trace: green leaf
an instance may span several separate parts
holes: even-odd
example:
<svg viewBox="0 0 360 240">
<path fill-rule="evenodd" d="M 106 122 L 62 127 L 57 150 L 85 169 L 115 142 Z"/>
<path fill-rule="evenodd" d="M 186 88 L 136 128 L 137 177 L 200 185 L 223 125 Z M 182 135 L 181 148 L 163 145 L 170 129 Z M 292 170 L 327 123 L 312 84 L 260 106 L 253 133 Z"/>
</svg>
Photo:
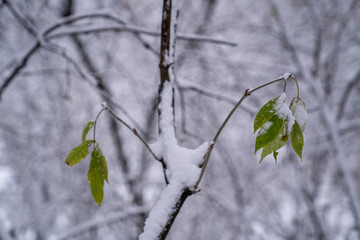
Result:
<svg viewBox="0 0 360 240">
<path fill-rule="evenodd" d="M 277 162 L 277 158 L 278 152 L 276 152 L 276 151 L 284 146 L 288 140 L 288 135 L 283 136 L 282 131 L 276 136 L 276 138 L 265 146 L 263 147 L 263 151 L 262 151 L 260 163 L 261 163 L 264 158 L 268 155 L 272 153 L 275 159 L 275 163 Z"/>
<path fill-rule="evenodd" d="M 103 198 L 103 194 L 104 180 L 108 183 L 108 175 L 107 164 L 104 156 L 101 149 L 100 148 L 98 143 L 96 143 L 94 149 L 91 154 L 91 160 L 89 169 L 88 174 L 88 179 L 89 183 L 92 193 L 94 199 L 99 206 L 100 206 Z"/>
<path fill-rule="evenodd" d="M 294 150 L 301 160 L 302 162 L 302 153 L 304 142 L 304 140 L 301 128 L 300 127 L 296 120 L 292 128 L 292 130 L 290 136 L 291 140 L 291 144 Z"/>
<path fill-rule="evenodd" d="M 82 137 L 82 141 L 83 143 L 86 139 L 87 134 L 92 127 L 94 126 L 94 122 L 93 121 L 89 121 L 83 131 Z"/>
<path fill-rule="evenodd" d="M 88 148 L 90 144 L 94 142 L 94 140 L 87 140 L 85 141 L 70 151 L 65 161 L 65 163 L 71 166 L 73 166 L 75 165 L 85 158 L 88 154 Z"/>
<path fill-rule="evenodd" d="M 277 162 L 277 157 L 279 153 L 276 151 L 274 151 L 273 154 L 273 156 L 275 160 L 275 165 Z"/>
<path fill-rule="evenodd" d="M 260 128 L 267 122 L 271 119 L 276 112 L 275 106 L 277 101 L 280 96 L 277 97 L 269 101 L 260 109 L 255 118 L 254 123 L 254 133 Z"/>
<path fill-rule="evenodd" d="M 274 140 L 278 135 L 283 133 L 283 128 L 285 121 L 285 119 L 280 118 L 276 115 L 273 115 L 271 119 L 264 125 L 260 129 L 256 138 L 255 147 L 255 153 L 260 149 L 264 147 Z"/>
</svg>

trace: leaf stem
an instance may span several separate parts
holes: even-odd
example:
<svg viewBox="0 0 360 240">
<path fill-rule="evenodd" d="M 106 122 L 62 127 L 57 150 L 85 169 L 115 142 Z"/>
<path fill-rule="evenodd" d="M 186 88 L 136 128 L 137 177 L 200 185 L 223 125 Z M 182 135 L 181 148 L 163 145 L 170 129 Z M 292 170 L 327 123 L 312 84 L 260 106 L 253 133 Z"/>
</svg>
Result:
<svg viewBox="0 0 360 240">
<path fill-rule="evenodd" d="M 97 121 L 103 111 L 106 110 L 106 106 L 105 108 L 102 108 L 97 115 L 94 122 L 93 138 L 93 139 L 96 143 L 95 135 L 96 137 L 96 127 Z"/>
<path fill-rule="evenodd" d="M 297 97 L 298 99 L 300 94 L 299 91 L 300 93 L 299 89 L 299 85 L 297 79 L 292 75 L 289 77 L 291 78 L 295 81 L 297 88 Z"/>
<path fill-rule="evenodd" d="M 257 87 L 251 90 L 247 89 L 239 100 L 227 116 L 222 124 L 216 133 L 212 143 L 209 148 L 208 152 L 205 154 L 201 172 L 199 178 L 194 186 L 193 192 L 196 192 L 199 185 L 203 176 L 209 161 L 210 157 L 211 154 L 215 144 L 222 131 L 234 113 L 244 100 L 254 92 L 263 88 L 269 85 L 276 83 L 280 81 L 285 81 L 285 83 L 284 90 L 286 86 L 286 79 L 282 77 L 277 79 L 276 79 L 264 84 Z"/>
</svg>

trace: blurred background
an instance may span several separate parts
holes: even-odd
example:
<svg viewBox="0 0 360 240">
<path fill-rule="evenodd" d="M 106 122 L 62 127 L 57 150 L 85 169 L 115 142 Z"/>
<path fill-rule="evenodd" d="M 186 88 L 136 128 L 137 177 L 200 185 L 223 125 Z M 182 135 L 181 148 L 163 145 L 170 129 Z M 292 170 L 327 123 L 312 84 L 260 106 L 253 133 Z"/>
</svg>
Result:
<svg viewBox="0 0 360 240">
<path fill-rule="evenodd" d="M 243 0 L 181 0 L 178 27 L 178 35 L 202 35 L 237 43 L 236 47 L 197 40 L 193 41 L 177 39 L 175 68 L 177 80 L 175 105 L 177 137 L 180 145 L 195 148 L 205 140 L 211 139 L 231 109 L 247 88 L 252 88 L 276 78 L 286 72 L 294 73 L 300 84 L 300 96 L 307 103 L 308 117 L 302 163 L 288 144 L 281 150 L 276 165 L 271 155 L 259 164 L 260 154 L 254 155 L 253 121 L 256 113 L 264 103 L 280 94 L 284 85 L 280 83 L 256 92 L 246 99 L 229 123 L 218 141 L 201 185 L 201 191 L 187 200 L 172 228 L 168 239 L 255 239 L 360 239 L 360 163 L 359 159 L 360 127 L 360 0 L 263 0 L 259 1 Z M 94 119 L 104 101 L 119 115 L 132 125 L 151 143 L 157 140 L 157 98 L 159 78 L 159 60 L 160 38 L 154 34 L 160 32 L 162 1 L 128 0 L 62 0 L 0 0 L 0 239 L 42 240 L 47 239 L 137 239 L 150 209 L 155 203 L 165 186 L 161 164 L 154 159 L 135 136 L 105 113 L 97 124 L 97 138 L 107 159 L 109 172 L 109 185 L 105 184 L 103 202 L 100 208 L 93 200 L 87 179 L 88 158 L 72 168 L 64 164 L 64 160 L 71 149 L 80 143 L 82 131 L 87 122 Z M 287 85 L 288 104 L 296 94 L 296 85 L 290 80 Z M 135 26 L 155 33 L 150 35 L 130 31 Z"/>
</svg>

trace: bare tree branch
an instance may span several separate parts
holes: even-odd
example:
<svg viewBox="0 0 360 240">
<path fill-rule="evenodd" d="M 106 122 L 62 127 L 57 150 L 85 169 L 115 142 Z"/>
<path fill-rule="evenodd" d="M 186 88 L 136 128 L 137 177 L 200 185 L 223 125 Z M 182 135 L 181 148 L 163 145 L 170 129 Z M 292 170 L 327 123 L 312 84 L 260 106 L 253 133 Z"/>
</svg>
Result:
<svg viewBox="0 0 360 240">
<path fill-rule="evenodd" d="M 336 120 L 341 120 L 343 117 L 346 107 L 347 102 L 349 98 L 350 94 L 355 87 L 360 81 L 360 70 L 357 71 L 359 72 L 357 72 L 352 80 L 348 82 L 346 86 L 340 99 L 339 105 L 336 117 L 338 119 Z"/>
<path fill-rule="evenodd" d="M 57 235 L 54 239 L 58 240 L 67 239 L 71 237 L 74 237 L 81 234 L 89 231 L 92 229 L 107 225 L 116 222 L 135 216 L 137 216 L 141 214 L 146 213 L 149 211 L 149 207 L 133 207 L 117 213 L 111 213 L 104 216 L 100 216 L 94 217 L 94 218 L 81 223 L 69 229 L 64 230 L 62 233 Z"/>
<path fill-rule="evenodd" d="M 160 33 L 155 31 L 144 28 L 134 26 L 128 25 L 123 26 L 119 26 L 115 25 L 111 26 L 105 26 L 85 27 L 81 27 L 83 28 L 78 27 L 75 29 L 65 30 L 54 33 L 48 36 L 49 39 L 54 39 L 64 37 L 71 35 L 87 34 L 94 33 L 110 31 L 116 31 L 125 32 L 138 33 L 156 37 L 160 37 Z M 233 47 L 237 46 L 236 43 L 220 39 L 215 38 L 208 36 L 193 34 L 183 34 L 179 33 L 176 37 L 180 40 L 183 40 L 201 42 L 205 42 L 217 44 L 227 45 Z"/>
<path fill-rule="evenodd" d="M 9 85 L 12 81 L 23 68 L 27 65 L 28 61 L 30 58 L 40 47 L 41 46 L 39 41 L 36 41 L 31 48 L 27 51 L 25 53 L 20 59 L 20 60 L 13 69 L 10 73 L 4 80 L 0 87 L 0 101 L 4 92 Z"/>
</svg>

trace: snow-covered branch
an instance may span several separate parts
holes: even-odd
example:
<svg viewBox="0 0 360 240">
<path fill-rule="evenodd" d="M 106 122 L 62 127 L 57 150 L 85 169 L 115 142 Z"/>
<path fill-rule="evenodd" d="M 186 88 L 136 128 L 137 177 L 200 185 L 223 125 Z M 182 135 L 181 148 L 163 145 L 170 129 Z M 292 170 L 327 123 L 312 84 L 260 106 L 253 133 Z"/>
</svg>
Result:
<svg viewBox="0 0 360 240">
<path fill-rule="evenodd" d="M 48 36 L 49 39 L 52 39 L 64 37 L 72 35 L 88 34 L 93 33 L 112 31 L 119 32 L 125 32 L 138 33 L 156 37 L 160 37 L 160 33 L 149 29 L 131 25 L 127 24 L 125 25 L 107 25 L 103 26 L 83 27 L 77 27 L 72 29 L 59 31 Z M 237 46 L 237 44 L 233 42 L 209 36 L 204 35 L 192 34 L 188 34 L 178 33 L 176 37 L 180 40 L 194 41 L 203 42 L 226 45 L 233 47 Z"/>
<path fill-rule="evenodd" d="M 175 135 L 174 116 L 174 83 L 175 79 L 174 68 L 174 63 L 177 13 L 172 0 L 164 0 L 163 7 L 163 15 L 161 41 L 161 49 L 160 72 L 161 79 L 160 86 L 158 111 L 159 113 L 159 142 L 157 145 L 161 148 L 164 171 L 168 183 L 159 200 L 151 211 L 149 216 L 145 223 L 144 231 L 140 236 L 140 240 L 146 240 L 165 239 L 175 219 L 187 197 L 193 194 L 193 189 L 198 178 L 199 178 L 201 170 L 200 166 L 211 143 L 206 142 L 195 150 L 184 148 L 179 146 Z"/>
</svg>

